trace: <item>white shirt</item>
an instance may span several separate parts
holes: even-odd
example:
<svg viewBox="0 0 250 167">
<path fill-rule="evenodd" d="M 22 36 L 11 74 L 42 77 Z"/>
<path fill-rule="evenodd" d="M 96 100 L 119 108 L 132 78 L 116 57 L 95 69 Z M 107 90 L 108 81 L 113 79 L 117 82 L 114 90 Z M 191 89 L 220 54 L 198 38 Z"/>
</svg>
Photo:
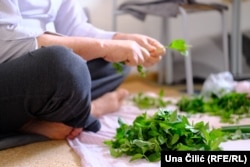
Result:
<svg viewBox="0 0 250 167">
<path fill-rule="evenodd" d="M 83 10 L 82 6 L 75 0 L 0 0 L 0 63 L 1 63 L 17 58 L 30 51 L 37 49 L 36 37 L 42 34 L 47 31 L 54 32 L 65 35 L 70 36 L 81 36 L 97 38 L 108 39 L 112 38 L 114 32 L 105 31 L 97 28 L 92 25 L 88 23 L 88 19 Z"/>
</svg>

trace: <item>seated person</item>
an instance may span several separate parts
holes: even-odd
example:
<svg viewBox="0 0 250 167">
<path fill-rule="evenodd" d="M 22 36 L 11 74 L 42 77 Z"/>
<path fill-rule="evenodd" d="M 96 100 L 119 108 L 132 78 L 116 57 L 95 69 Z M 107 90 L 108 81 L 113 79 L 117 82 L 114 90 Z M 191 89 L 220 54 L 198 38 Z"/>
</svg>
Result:
<svg viewBox="0 0 250 167">
<path fill-rule="evenodd" d="M 106 31 L 95 27 L 88 22 L 87 18 L 77 0 L 45 0 L 41 1 L 33 0 L 0 1 L 0 73 L 0 140 L 10 134 L 17 133 L 35 134 L 43 136 L 49 139 L 73 139 L 83 131 L 92 131 L 97 132 L 100 128 L 100 124 L 97 118 L 109 113 L 117 111 L 121 105 L 124 98 L 128 95 L 128 91 L 123 89 L 117 89 L 129 73 L 130 66 L 134 66 L 141 65 L 145 67 L 151 66 L 157 63 L 165 52 L 164 47 L 156 40 L 148 36 L 137 34 L 130 34 Z M 115 62 L 125 62 L 123 69 L 123 73 L 117 73 L 111 64 Z M 9 147 L 21 144 L 14 143 Z M 28 143 L 35 141 L 32 138 Z"/>
</svg>

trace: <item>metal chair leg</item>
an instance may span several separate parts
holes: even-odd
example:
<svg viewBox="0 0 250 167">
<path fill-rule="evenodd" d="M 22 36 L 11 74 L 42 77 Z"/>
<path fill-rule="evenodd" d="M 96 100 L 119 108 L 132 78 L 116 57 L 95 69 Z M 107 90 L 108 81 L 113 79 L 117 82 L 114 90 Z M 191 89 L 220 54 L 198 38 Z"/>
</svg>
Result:
<svg viewBox="0 0 250 167">
<path fill-rule="evenodd" d="M 113 0 L 112 4 L 113 2 L 112 7 L 112 27 L 113 31 L 116 31 L 117 29 L 117 16 L 116 12 L 117 8 L 117 4 L 116 0 Z"/>
<path fill-rule="evenodd" d="M 229 71 L 229 55 L 228 51 L 229 53 L 228 48 L 229 50 L 228 44 L 227 29 L 226 22 L 226 18 L 225 11 L 222 11 L 221 14 L 222 26 L 221 24 L 222 28 L 222 35 L 223 51 L 224 65 L 224 69 L 225 71 Z"/>
<path fill-rule="evenodd" d="M 185 58 L 185 62 L 186 76 L 186 80 L 187 94 L 189 95 L 193 95 L 194 93 L 193 76 L 192 65 L 191 52 L 189 48 L 188 53 L 188 54 Z M 185 39 L 187 43 L 189 43 L 188 28 L 187 14 L 185 10 L 181 7 L 179 7 L 179 9 L 183 19 L 182 18 L 183 27 L 183 31 L 184 39 Z"/>
<path fill-rule="evenodd" d="M 173 57 L 170 50 L 168 48 L 166 54 L 163 58 L 162 62 L 164 62 L 163 67 L 164 72 L 163 75 L 164 75 L 163 78 L 165 78 L 165 82 L 168 84 L 172 84 L 173 82 Z M 161 42 L 166 45 L 170 43 L 169 32 L 169 25 L 168 18 L 164 17 L 162 19 L 162 27 L 161 38 Z"/>
</svg>

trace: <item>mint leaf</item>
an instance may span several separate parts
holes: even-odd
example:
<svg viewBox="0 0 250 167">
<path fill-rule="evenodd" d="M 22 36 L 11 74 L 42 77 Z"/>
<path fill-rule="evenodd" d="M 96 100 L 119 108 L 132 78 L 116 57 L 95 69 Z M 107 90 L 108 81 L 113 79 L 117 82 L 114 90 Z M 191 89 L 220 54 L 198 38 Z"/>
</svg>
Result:
<svg viewBox="0 0 250 167">
<path fill-rule="evenodd" d="M 188 55 L 188 50 L 190 47 L 190 45 L 187 45 L 185 41 L 186 40 L 180 39 L 176 39 L 178 40 L 174 40 L 169 44 L 170 45 L 165 47 L 176 51 L 180 53 L 181 55 L 186 56 Z"/>
<path fill-rule="evenodd" d="M 172 102 L 168 100 L 164 100 L 164 94 L 165 94 L 163 89 L 161 89 L 157 97 L 148 96 L 142 92 L 140 92 L 133 97 L 132 100 L 135 105 L 141 109 L 158 108 L 165 107 L 171 104 L 172 104 Z"/>
</svg>

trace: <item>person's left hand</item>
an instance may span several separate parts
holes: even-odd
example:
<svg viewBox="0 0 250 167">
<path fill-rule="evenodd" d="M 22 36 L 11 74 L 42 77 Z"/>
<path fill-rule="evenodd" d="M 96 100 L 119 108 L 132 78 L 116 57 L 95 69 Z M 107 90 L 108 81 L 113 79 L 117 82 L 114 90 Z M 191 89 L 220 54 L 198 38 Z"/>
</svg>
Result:
<svg viewBox="0 0 250 167">
<path fill-rule="evenodd" d="M 164 55 L 166 51 L 165 47 L 159 42 L 155 39 L 152 38 L 145 35 L 137 34 L 132 34 L 118 33 L 114 35 L 113 39 L 126 40 L 131 40 L 135 41 L 140 45 L 149 51 L 150 55 L 147 59 L 143 65 L 143 66 L 147 67 L 151 66 L 155 64 L 161 60 L 162 55 Z"/>
</svg>

